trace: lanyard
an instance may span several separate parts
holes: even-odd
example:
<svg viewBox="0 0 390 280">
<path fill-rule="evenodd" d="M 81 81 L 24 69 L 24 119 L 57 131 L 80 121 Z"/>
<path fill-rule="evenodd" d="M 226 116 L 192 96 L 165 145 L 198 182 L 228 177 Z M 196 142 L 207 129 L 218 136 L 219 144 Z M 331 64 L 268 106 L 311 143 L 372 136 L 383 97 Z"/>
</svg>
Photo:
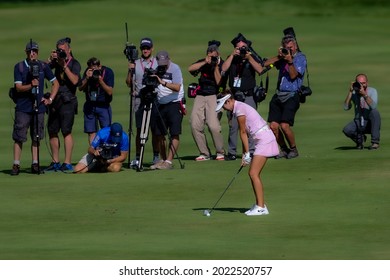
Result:
<svg viewBox="0 0 390 280">
<path fill-rule="evenodd" d="M 149 61 L 146 60 L 140 61 L 141 67 L 143 72 L 145 71 L 145 67 L 143 62 L 145 61 L 147 62 L 146 64 L 150 63 L 150 67 L 148 68 L 152 68 L 153 67 L 153 63 L 154 63 L 152 56 Z"/>
</svg>

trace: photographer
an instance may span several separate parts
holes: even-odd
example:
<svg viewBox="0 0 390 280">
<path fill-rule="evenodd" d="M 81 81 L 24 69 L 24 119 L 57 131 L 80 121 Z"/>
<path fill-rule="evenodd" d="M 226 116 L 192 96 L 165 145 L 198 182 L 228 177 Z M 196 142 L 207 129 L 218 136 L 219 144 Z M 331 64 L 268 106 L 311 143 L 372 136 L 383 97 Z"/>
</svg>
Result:
<svg viewBox="0 0 390 280">
<path fill-rule="evenodd" d="M 20 162 L 23 144 L 27 139 L 28 128 L 29 129 L 32 142 L 31 146 L 32 158 L 31 173 L 40 173 L 38 149 L 39 142 L 38 141 L 44 137 L 44 115 L 47 109 L 45 106 L 49 106 L 55 98 L 59 86 L 58 81 L 48 66 L 43 62 L 38 59 L 39 48 L 37 43 L 32 41 L 26 44 L 25 52 L 27 56 L 25 60 L 18 63 L 14 66 L 14 92 L 13 99 L 15 103 L 15 116 L 12 137 L 14 141 L 13 151 L 14 155 L 14 161 L 10 175 L 19 175 L 20 171 Z M 44 81 L 45 77 L 52 85 L 50 95 L 44 98 Z M 34 136 L 38 135 L 39 139 Z"/>
<path fill-rule="evenodd" d="M 365 134 L 371 134 L 371 143 L 370 150 L 374 150 L 379 148 L 380 137 L 381 117 L 377 109 L 378 101 L 378 96 L 376 88 L 368 87 L 368 77 L 364 74 L 359 74 L 355 77 L 355 81 L 351 83 L 349 91 L 344 102 L 344 110 L 351 110 L 353 101 L 354 106 L 355 116 L 354 120 L 350 122 L 344 127 L 343 132 L 346 136 L 352 139 L 357 144 L 356 149 L 363 149 L 366 137 Z"/>
<path fill-rule="evenodd" d="M 112 112 L 110 104 L 113 98 L 114 76 L 112 69 L 106 66 L 102 66 L 99 59 L 92 57 L 87 62 L 87 68 L 84 73 L 79 88 L 79 90 L 84 92 L 86 100 L 83 107 L 84 117 L 84 132 L 88 134 L 88 143 L 90 145 L 95 136 L 97 131 L 101 128 L 111 125 L 112 117 Z"/>
<path fill-rule="evenodd" d="M 229 78 L 229 86 L 235 99 L 245 103 L 256 109 L 257 109 L 257 104 L 254 99 L 253 95 L 256 84 L 256 73 L 260 74 L 263 70 L 263 68 L 259 61 L 256 60 L 254 55 L 248 50 L 251 44 L 240 32 L 231 42 L 234 47 L 232 54 L 225 61 L 222 66 L 222 70 L 224 77 L 226 74 Z M 229 128 L 228 149 L 228 155 L 226 156 L 226 160 L 236 160 L 238 128 L 237 119 L 232 113 L 228 111 Z M 254 148 L 253 141 L 250 141 L 250 151 L 253 152 Z"/>
<path fill-rule="evenodd" d="M 80 77 L 81 65 L 73 56 L 70 44 L 71 43 L 71 39 L 67 37 L 57 41 L 56 45 L 56 49 L 51 52 L 49 59 L 49 64 L 52 69 L 55 69 L 55 74 L 60 86 L 56 97 L 50 107 L 48 122 L 48 130 L 52 155 L 52 162 L 46 171 L 59 171 L 68 172 L 73 171 L 72 163 L 72 154 L 74 143 L 72 131 L 75 115 L 77 112 L 77 100 L 76 93 L 77 87 L 80 81 Z M 60 142 L 58 134 L 61 130 L 64 140 L 65 157 L 62 166 L 59 159 Z"/>
<path fill-rule="evenodd" d="M 144 110 L 144 103 L 141 98 L 141 90 L 144 86 L 143 81 L 146 69 L 150 69 L 155 70 L 157 67 L 157 61 L 153 54 L 153 43 L 152 39 L 148 38 L 143 38 L 140 42 L 140 48 L 142 53 L 141 58 L 134 61 L 129 61 L 129 70 L 127 76 L 126 83 L 132 90 L 133 105 L 132 112 L 135 112 L 136 135 L 135 142 L 136 151 L 136 155 L 135 159 L 131 161 L 131 167 L 136 168 L 139 162 L 141 149 L 140 138 L 141 129 Z M 153 161 L 154 164 L 159 161 L 159 150 L 157 140 L 152 130 Z M 152 108 L 152 114 L 156 113 L 155 112 L 155 108 Z"/>
<path fill-rule="evenodd" d="M 210 160 L 210 149 L 208 146 L 205 131 L 205 125 L 207 125 L 211 134 L 216 151 L 216 160 L 224 160 L 224 148 L 223 137 L 221 131 L 221 127 L 215 107 L 216 101 L 216 95 L 218 94 L 222 79 L 221 74 L 221 69 L 223 61 L 220 57 L 219 51 L 220 41 L 209 41 L 206 53 L 206 57 L 201 59 L 189 66 L 188 71 L 194 76 L 200 75 L 198 82 L 199 85 L 194 102 L 191 115 L 191 123 L 192 135 L 200 153 L 200 155 L 194 160 L 199 161 Z"/>
<path fill-rule="evenodd" d="M 265 66 L 275 65 L 279 72 L 276 92 L 269 103 L 269 110 L 268 121 L 280 147 L 280 153 L 274 158 L 283 158 L 292 159 L 299 155 L 296 145 L 295 136 L 292 128 L 296 113 L 300 106 L 300 98 L 299 94 L 303 81 L 307 62 L 304 54 L 299 50 L 295 36 L 295 34 L 287 34 L 282 39 L 281 46 L 278 50 L 278 55 L 265 61 Z"/>
<path fill-rule="evenodd" d="M 152 125 L 152 130 L 157 137 L 160 151 L 161 160 L 149 168 L 153 169 L 173 169 L 172 161 L 174 156 L 178 150 L 182 128 L 181 128 L 184 111 L 184 109 L 181 102 L 184 96 L 182 72 L 179 66 L 171 61 L 167 51 L 159 51 L 156 57 L 158 64 L 158 75 L 152 75 L 158 80 L 157 92 L 158 112 L 158 116 L 155 117 L 155 121 Z M 169 150 L 167 155 L 166 148 L 166 136 L 169 132 Z"/>
<path fill-rule="evenodd" d="M 98 131 L 89 148 L 88 147 L 88 152 L 76 165 L 74 169 L 74 173 L 99 172 L 118 172 L 121 170 L 122 164 L 127 158 L 128 150 L 128 136 L 123 131 L 122 125 L 118 123 L 114 123 L 110 126 L 105 127 Z"/>
</svg>

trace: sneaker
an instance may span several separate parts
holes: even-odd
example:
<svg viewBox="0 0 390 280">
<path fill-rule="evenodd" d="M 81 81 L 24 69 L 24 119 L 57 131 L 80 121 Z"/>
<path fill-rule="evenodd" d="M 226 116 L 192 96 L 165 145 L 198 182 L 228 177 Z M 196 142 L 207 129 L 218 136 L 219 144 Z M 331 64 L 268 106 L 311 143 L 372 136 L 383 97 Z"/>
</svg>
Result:
<svg viewBox="0 0 390 280">
<path fill-rule="evenodd" d="M 369 150 L 375 150 L 379 148 L 379 144 L 377 143 L 372 143 L 372 144 L 369 148 Z"/>
<path fill-rule="evenodd" d="M 287 159 L 291 159 L 299 156 L 299 155 L 298 151 L 296 147 L 294 147 L 294 149 L 293 147 L 287 155 Z"/>
<path fill-rule="evenodd" d="M 161 170 L 172 169 L 173 167 L 172 163 L 166 162 L 168 161 L 163 161 L 162 163 L 157 166 L 157 169 Z"/>
<path fill-rule="evenodd" d="M 277 159 L 286 158 L 287 158 L 288 154 L 288 152 L 284 150 L 281 150 L 279 154 L 273 158 Z"/>
<path fill-rule="evenodd" d="M 34 174 L 40 174 L 41 172 L 40 168 L 38 164 L 39 163 L 33 163 L 31 166 L 31 173 Z"/>
<path fill-rule="evenodd" d="M 130 166 L 132 169 L 137 169 L 137 168 L 139 164 L 139 160 L 135 159 L 131 161 Z"/>
<path fill-rule="evenodd" d="M 154 156 L 153 157 L 153 162 L 152 160 L 153 164 L 154 164 L 158 163 L 160 160 L 160 159 L 158 155 Z"/>
<path fill-rule="evenodd" d="M 165 162 L 163 160 L 159 160 L 158 162 L 150 166 L 150 169 L 154 170 L 159 169 L 158 167 L 163 163 Z"/>
<path fill-rule="evenodd" d="M 229 153 L 226 157 L 225 155 L 225 160 L 232 161 L 232 160 L 236 160 L 237 159 L 236 155 L 231 154 Z"/>
<path fill-rule="evenodd" d="M 45 169 L 43 170 L 46 171 L 57 171 L 61 168 L 61 164 L 58 162 L 51 162 L 49 166 Z"/>
<path fill-rule="evenodd" d="M 202 154 L 196 158 L 195 157 L 195 161 L 205 161 L 210 160 L 210 157 Z"/>
<path fill-rule="evenodd" d="M 217 153 L 216 158 L 215 159 L 219 161 L 224 161 L 225 159 L 225 157 L 223 153 Z"/>
<path fill-rule="evenodd" d="M 63 163 L 59 169 L 59 171 L 65 172 L 65 173 L 69 172 L 73 172 L 74 171 L 73 168 L 72 164 Z"/>
<path fill-rule="evenodd" d="M 19 175 L 20 171 L 20 165 L 16 164 L 13 164 L 12 169 L 10 173 L 11 176 L 14 176 Z"/>
<path fill-rule="evenodd" d="M 245 212 L 246 215 L 249 216 L 266 215 L 270 214 L 266 206 L 264 204 L 264 208 L 261 207 L 257 205 L 254 205 L 252 208 Z"/>
</svg>

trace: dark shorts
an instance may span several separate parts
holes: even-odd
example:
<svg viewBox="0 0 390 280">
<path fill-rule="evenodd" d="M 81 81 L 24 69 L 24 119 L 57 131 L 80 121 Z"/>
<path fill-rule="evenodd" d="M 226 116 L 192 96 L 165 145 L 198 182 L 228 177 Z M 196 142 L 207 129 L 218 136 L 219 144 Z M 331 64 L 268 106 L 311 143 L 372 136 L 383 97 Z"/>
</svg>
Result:
<svg viewBox="0 0 390 280">
<path fill-rule="evenodd" d="M 291 126 L 295 125 L 294 124 L 295 117 L 296 113 L 300 106 L 299 95 L 297 92 L 293 97 L 290 98 L 286 101 L 282 103 L 278 98 L 279 97 L 275 94 L 272 98 L 269 104 L 269 107 L 268 122 L 287 123 Z"/>
<path fill-rule="evenodd" d="M 67 135 L 71 133 L 73 128 L 74 120 L 77 108 L 77 101 L 76 99 L 70 102 L 61 104 L 59 108 L 55 110 L 51 109 L 49 112 L 48 125 L 48 131 L 50 135 L 57 134 L 61 129 L 62 135 Z"/>
<path fill-rule="evenodd" d="M 160 104 L 158 108 L 159 112 L 155 118 L 155 122 L 152 126 L 152 129 L 155 135 L 167 135 L 167 130 L 169 130 L 169 134 L 172 136 L 180 135 L 182 129 L 181 127 L 183 116 L 181 112 L 181 108 L 180 103 L 176 102 L 176 103 L 172 102 L 167 104 Z"/>
<path fill-rule="evenodd" d="M 88 103 L 85 103 L 84 106 L 83 110 L 84 114 L 84 132 L 87 133 L 93 133 L 98 131 L 100 125 L 100 129 L 111 125 L 112 119 L 112 111 L 110 106 L 104 107 L 95 107 Z"/>
<path fill-rule="evenodd" d="M 30 136 L 32 140 L 36 140 L 36 121 L 38 118 L 38 131 L 39 139 L 44 139 L 44 113 L 39 113 L 36 115 L 33 113 L 26 113 L 18 111 L 15 111 L 15 117 L 13 130 L 12 137 L 15 142 L 20 142 L 22 143 L 27 141 L 27 133 L 30 128 Z"/>
</svg>

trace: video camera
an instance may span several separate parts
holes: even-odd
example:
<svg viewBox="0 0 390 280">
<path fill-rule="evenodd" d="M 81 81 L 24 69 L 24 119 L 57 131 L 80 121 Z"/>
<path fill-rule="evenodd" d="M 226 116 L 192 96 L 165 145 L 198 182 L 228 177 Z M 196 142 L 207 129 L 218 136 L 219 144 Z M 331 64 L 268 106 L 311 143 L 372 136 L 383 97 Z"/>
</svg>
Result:
<svg viewBox="0 0 390 280">
<path fill-rule="evenodd" d="M 127 42 L 124 51 L 124 53 L 129 62 L 134 63 L 134 61 L 138 59 L 138 51 L 136 47 L 132 44 L 129 44 Z"/>
<path fill-rule="evenodd" d="M 158 66 L 156 69 L 148 68 L 145 69 L 142 81 L 142 84 L 148 87 L 154 87 L 152 88 L 158 87 L 160 83 L 159 82 L 158 78 L 155 76 L 162 78 L 166 72 L 166 66 Z"/>
<path fill-rule="evenodd" d="M 142 80 L 142 84 L 147 87 L 154 87 L 152 88 L 158 87 L 159 83 L 158 78 L 156 77 L 158 73 L 157 70 L 158 69 L 146 68 L 144 71 L 143 79 Z"/>
<path fill-rule="evenodd" d="M 38 79 L 39 77 L 40 65 L 38 61 L 34 60 L 32 61 L 30 61 L 29 64 L 30 73 L 33 79 Z"/>
</svg>

